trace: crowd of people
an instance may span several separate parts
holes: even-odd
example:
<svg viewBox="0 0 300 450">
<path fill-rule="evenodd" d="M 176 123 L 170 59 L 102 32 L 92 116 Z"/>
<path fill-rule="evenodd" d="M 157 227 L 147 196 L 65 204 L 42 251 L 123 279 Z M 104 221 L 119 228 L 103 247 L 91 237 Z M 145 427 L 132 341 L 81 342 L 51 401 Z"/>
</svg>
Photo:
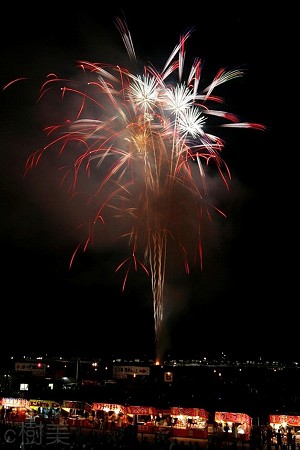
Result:
<svg viewBox="0 0 300 450">
<path fill-rule="evenodd" d="M 241 440 L 235 435 L 226 423 L 222 430 L 218 426 L 204 439 L 174 438 L 167 434 L 144 435 L 138 432 L 138 428 L 135 424 L 119 430 L 87 429 L 51 423 L 44 424 L 40 423 L 25 422 L 16 424 L 6 423 L 0 423 L 0 448 L 13 450 L 26 449 L 45 449 L 50 446 L 50 450 L 116 450 L 174 450 L 178 449 L 190 450 L 207 449 L 211 450 L 232 449 L 267 450 L 295 450 L 300 449 L 300 443 L 297 442 L 295 433 L 289 428 L 285 434 L 279 427 L 276 431 L 269 425 L 265 426 L 253 426 L 248 440 Z"/>
</svg>

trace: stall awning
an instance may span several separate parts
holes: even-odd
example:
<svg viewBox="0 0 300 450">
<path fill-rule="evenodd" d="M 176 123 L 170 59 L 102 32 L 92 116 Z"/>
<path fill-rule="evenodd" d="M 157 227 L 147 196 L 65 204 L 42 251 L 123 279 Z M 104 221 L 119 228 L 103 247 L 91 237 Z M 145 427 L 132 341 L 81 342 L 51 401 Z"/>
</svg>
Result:
<svg viewBox="0 0 300 450">
<path fill-rule="evenodd" d="M 193 417 L 201 417 L 207 419 L 208 419 L 209 415 L 209 414 L 206 410 L 199 408 L 191 408 L 175 407 L 171 407 L 171 413 L 173 416 L 177 416 L 182 415 Z"/>
<path fill-rule="evenodd" d="M 280 415 L 270 415 L 269 419 L 270 423 L 277 424 L 287 423 L 285 424 L 288 426 L 292 426 L 290 427 L 296 426 L 300 426 L 300 416 Z"/>
<path fill-rule="evenodd" d="M 80 401 L 70 401 L 64 400 L 62 403 L 62 407 L 65 408 L 74 409 L 81 410 L 79 409 L 84 409 L 84 402 Z"/>
<path fill-rule="evenodd" d="M 147 406 L 127 406 L 126 410 L 127 414 L 146 415 L 156 415 L 157 413 L 157 412 L 156 408 L 151 407 Z"/>
<path fill-rule="evenodd" d="M 96 411 L 98 410 L 111 411 L 115 411 L 117 410 L 125 414 L 126 412 L 126 407 L 123 406 L 118 404 L 100 403 L 92 403 L 92 410 Z"/>
<path fill-rule="evenodd" d="M 244 413 L 223 412 L 222 412 L 215 412 L 215 421 L 231 422 L 238 423 L 245 423 L 249 425 L 251 425 L 252 421 L 251 417 Z"/>
<path fill-rule="evenodd" d="M 35 409 L 36 408 L 42 407 L 43 408 L 59 408 L 60 406 L 60 404 L 51 400 L 40 400 L 30 399 L 29 401 L 29 405 L 30 407 Z"/>
<path fill-rule="evenodd" d="M 1 404 L 4 406 L 9 407 L 16 407 L 25 408 L 29 409 L 29 401 L 23 398 L 7 398 L 3 397 L 1 400 Z"/>
</svg>

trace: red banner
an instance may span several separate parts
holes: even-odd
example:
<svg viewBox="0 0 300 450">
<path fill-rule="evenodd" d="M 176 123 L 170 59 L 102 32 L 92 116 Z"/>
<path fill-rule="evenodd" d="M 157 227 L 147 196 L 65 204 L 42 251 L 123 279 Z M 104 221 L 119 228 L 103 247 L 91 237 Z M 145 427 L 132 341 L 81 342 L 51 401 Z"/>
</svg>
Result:
<svg viewBox="0 0 300 450">
<path fill-rule="evenodd" d="M 215 421 L 231 422 L 238 423 L 245 423 L 249 425 L 251 425 L 252 421 L 251 417 L 246 414 L 242 413 L 221 412 L 215 412 Z"/>
<path fill-rule="evenodd" d="M 183 415 L 192 417 L 196 417 L 196 416 L 208 419 L 209 415 L 209 414 L 206 410 L 198 408 L 187 408 L 175 407 L 171 407 L 171 414 L 175 416 Z"/>
<path fill-rule="evenodd" d="M 62 406 L 63 408 L 76 409 L 78 410 L 83 409 L 83 402 L 77 401 L 66 401 L 64 400 L 62 404 Z"/>
<path fill-rule="evenodd" d="M 124 414 L 125 414 L 126 410 L 126 407 L 117 404 L 99 403 L 93 403 L 92 406 L 92 410 L 96 411 L 97 410 L 101 410 L 114 411 L 118 410 Z"/>
<path fill-rule="evenodd" d="M 269 418 L 270 423 L 279 424 L 286 423 L 286 425 L 291 426 L 300 426 L 300 416 L 280 415 L 270 415 Z"/>
<path fill-rule="evenodd" d="M 3 406 L 10 407 L 16 407 L 25 408 L 29 408 L 29 401 L 23 398 L 3 398 L 1 399 L 1 403 Z"/>
<path fill-rule="evenodd" d="M 127 406 L 126 410 L 127 414 L 146 415 L 153 415 L 157 414 L 157 412 L 156 408 L 145 406 Z"/>
</svg>

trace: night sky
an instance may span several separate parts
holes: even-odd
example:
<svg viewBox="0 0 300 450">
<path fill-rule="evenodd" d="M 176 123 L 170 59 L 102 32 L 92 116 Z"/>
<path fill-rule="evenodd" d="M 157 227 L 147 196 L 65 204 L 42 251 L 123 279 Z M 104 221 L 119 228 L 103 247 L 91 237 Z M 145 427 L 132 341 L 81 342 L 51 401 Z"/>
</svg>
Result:
<svg viewBox="0 0 300 450">
<path fill-rule="evenodd" d="M 85 252 L 79 251 L 70 270 L 70 260 L 82 236 L 78 228 L 86 214 L 86 204 L 81 200 L 70 196 L 66 184 L 62 184 L 64 161 L 51 152 L 45 154 L 37 167 L 24 176 L 26 159 L 48 141 L 42 128 L 59 122 L 62 115 L 54 99 L 46 108 L 42 101 L 37 103 L 40 88 L 50 72 L 69 79 L 79 75 L 75 65 L 79 60 L 127 65 L 128 56 L 114 21 L 116 16 L 125 16 L 139 60 L 161 70 L 183 32 L 195 28 L 186 44 L 186 65 L 197 56 L 204 60 L 202 87 L 210 83 L 220 68 L 245 70 L 244 77 L 226 83 L 219 93 L 225 98 L 224 110 L 237 114 L 244 121 L 266 125 L 266 131 L 243 129 L 223 129 L 222 136 L 226 142 L 223 155 L 232 175 L 228 192 L 223 184 L 215 184 L 213 174 L 210 180 L 214 200 L 228 218 L 216 216 L 204 231 L 202 272 L 197 264 L 187 276 L 175 255 L 170 256 L 165 284 L 166 300 L 163 352 L 183 358 L 225 353 L 247 358 L 260 355 L 277 358 L 294 357 L 292 342 L 297 338 L 297 328 L 290 323 L 299 314 L 298 299 L 292 294 L 294 281 L 288 258 L 295 224 L 286 208 L 290 176 L 285 169 L 282 143 L 276 138 L 274 88 L 274 47 L 277 41 L 276 20 L 252 5 L 254 9 L 209 6 L 173 9 L 142 4 L 140 9 L 129 6 L 122 9 L 108 4 L 104 12 L 98 5 L 83 10 L 49 3 L 45 10 L 7 10 L 8 31 L 2 33 L 1 83 L 3 87 L 16 78 L 26 78 L 1 91 L 1 219 L 2 299 L 1 322 L 5 353 L 38 351 L 98 355 L 155 355 L 154 321 L 150 278 L 141 270 L 130 272 L 124 293 L 122 287 L 125 272 L 115 270 L 128 255 L 128 247 L 110 239 L 110 233 L 97 232 L 95 241 Z M 93 173 L 86 188 L 90 190 L 97 181 L 97 173 Z M 283 342 L 287 345 L 284 354 L 277 352 Z M 123 223 L 113 224 L 122 230 Z M 191 232 L 188 222 L 186 233 Z"/>
</svg>

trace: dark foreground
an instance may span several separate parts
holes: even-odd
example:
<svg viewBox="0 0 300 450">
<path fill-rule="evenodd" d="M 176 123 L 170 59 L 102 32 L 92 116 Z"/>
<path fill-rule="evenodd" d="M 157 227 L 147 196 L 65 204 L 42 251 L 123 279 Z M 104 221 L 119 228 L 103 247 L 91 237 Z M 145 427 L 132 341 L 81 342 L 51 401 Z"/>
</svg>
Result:
<svg viewBox="0 0 300 450">
<path fill-rule="evenodd" d="M 82 429 L 78 428 L 57 426 L 36 428 L 29 423 L 23 423 L 16 426 L 5 424 L 0 424 L 0 448 L 13 450 L 20 449 L 25 449 L 74 450 L 78 449 L 91 450 L 103 449 L 108 450 L 166 450 L 187 449 L 191 450 L 204 449 L 216 450 L 229 449 L 270 450 L 296 450 L 300 448 L 300 444 L 294 440 L 291 444 L 284 443 L 278 445 L 274 442 L 266 442 L 263 437 L 253 434 L 248 441 L 226 439 L 215 436 L 210 436 L 206 439 L 173 438 L 166 435 L 144 435 L 135 431 L 137 430 L 133 427 L 120 431 L 112 431 L 108 432 Z"/>
</svg>

